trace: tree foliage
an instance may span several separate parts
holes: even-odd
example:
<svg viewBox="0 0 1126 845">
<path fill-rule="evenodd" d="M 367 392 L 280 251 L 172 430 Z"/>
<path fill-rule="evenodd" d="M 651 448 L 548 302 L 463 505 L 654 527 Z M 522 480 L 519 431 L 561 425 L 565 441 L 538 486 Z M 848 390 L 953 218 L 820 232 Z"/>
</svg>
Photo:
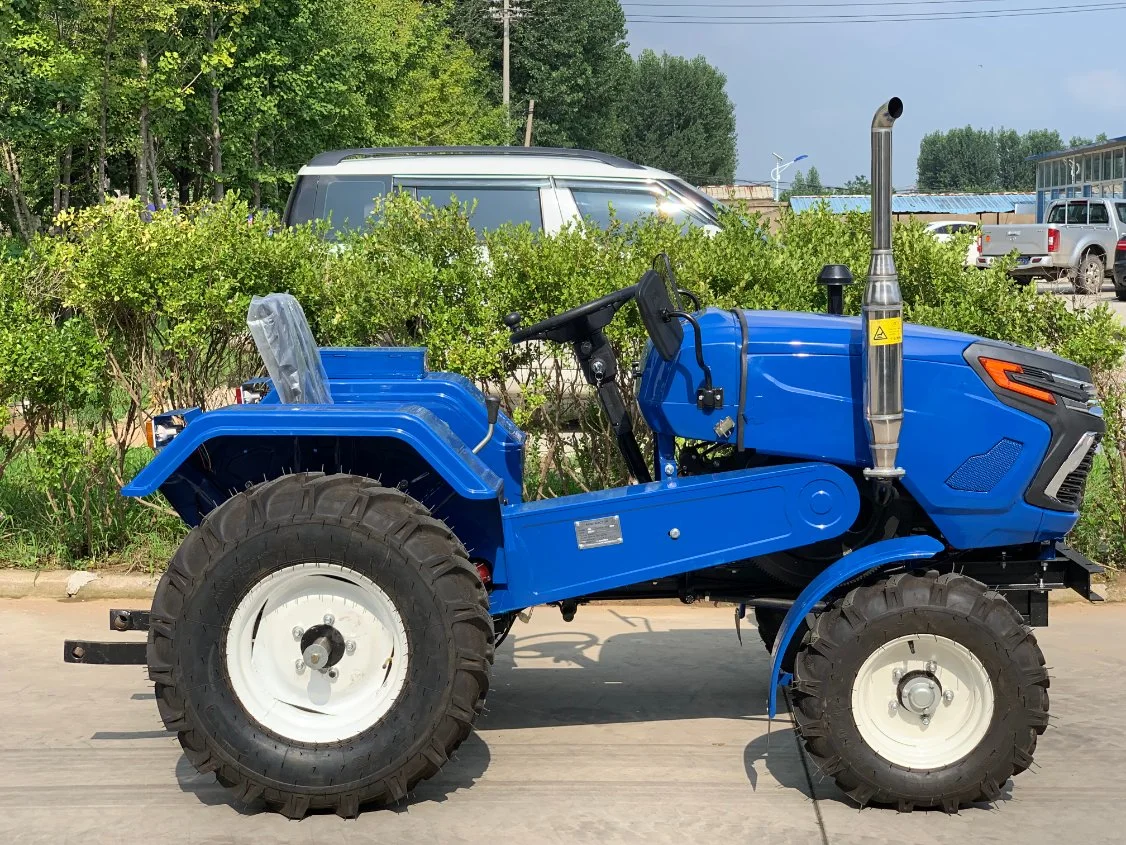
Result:
<svg viewBox="0 0 1126 845">
<path fill-rule="evenodd" d="M 1062 149 L 1065 145 L 1059 133 L 1053 130 L 1031 130 L 1022 134 L 1010 129 L 987 130 L 965 127 L 933 132 L 922 138 L 917 163 L 917 181 L 919 190 L 937 192 L 1031 191 L 1035 189 L 1035 163 L 1025 160 L 1029 157 Z"/>
<path fill-rule="evenodd" d="M 510 26 L 512 141 L 523 135 L 523 116 L 530 98 L 535 100 L 535 141 L 537 145 L 612 150 L 618 146 L 617 111 L 629 79 L 631 61 L 627 50 L 625 16 L 618 0 L 513 0 L 513 6 L 521 10 Z M 501 21 L 489 13 L 490 5 L 479 0 L 455 0 L 449 19 L 476 53 L 488 62 L 494 81 L 493 93 L 499 103 L 503 48 Z"/>
<path fill-rule="evenodd" d="M 620 109 L 621 137 L 620 148 L 627 157 L 640 163 L 669 171 L 698 184 L 729 184 L 734 180 L 736 164 L 736 131 L 733 105 L 726 91 L 726 77 L 700 56 L 690 59 L 644 50 L 633 64 L 630 83 Z"/>
<path fill-rule="evenodd" d="M 503 117 L 488 97 L 483 66 L 446 24 L 446 7 L 409 0 L 8 0 L 0 3 L 0 222 L 24 237 L 72 205 L 87 205 L 117 194 L 141 197 L 154 206 L 221 195 L 228 187 L 245 191 L 255 204 L 281 205 L 295 172 L 311 155 L 329 148 L 386 144 L 451 144 L 501 141 L 507 131 Z"/>
</svg>

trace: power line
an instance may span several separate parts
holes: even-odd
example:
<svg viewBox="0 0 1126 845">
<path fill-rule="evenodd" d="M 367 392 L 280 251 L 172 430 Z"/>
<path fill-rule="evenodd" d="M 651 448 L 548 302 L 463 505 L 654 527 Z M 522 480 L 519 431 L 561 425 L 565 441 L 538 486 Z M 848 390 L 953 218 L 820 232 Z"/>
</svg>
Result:
<svg viewBox="0 0 1126 845">
<path fill-rule="evenodd" d="M 886 14 L 868 13 L 852 15 L 819 15 L 811 17 L 775 16 L 757 16 L 701 17 L 697 15 L 668 15 L 652 14 L 627 17 L 629 23 L 716 25 L 796 26 L 812 24 L 849 24 L 929 21 L 974 20 L 997 18 L 1013 18 L 1043 16 L 1062 12 L 1083 13 L 1117 11 L 1126 9 L 1126 3 L 1104 3 L 1098 4 L 1044 7 L 1029 7 L 999 10 L 972 10 L 953 12 L 890 13 Z"/>
<path fill-rule="evenodd" d="M 1010 2 L 1012 0 L 876 0 L 872 2 L 855 2 L 828 3 L 808 3 L 804 2 L 788 3 L 713 3 L 657 2 L 653 3 L 643 2 L 621 2 L 622 7 L 660 8 L 721 9 L 810 8 L 839 8 L 862 7 L 982 4 Z M 642 11 L 636 14 L 647 14 Z"/>
</svg>

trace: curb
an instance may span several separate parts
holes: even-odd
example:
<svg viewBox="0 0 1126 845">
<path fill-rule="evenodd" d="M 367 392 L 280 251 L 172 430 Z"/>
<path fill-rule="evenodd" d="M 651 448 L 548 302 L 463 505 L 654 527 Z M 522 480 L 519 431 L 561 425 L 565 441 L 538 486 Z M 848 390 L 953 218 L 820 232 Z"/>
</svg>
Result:
<svg viewBox="0 0 1126 845">
<path fill-rule="evenodd" d="M 120 599 L 151 600 L 159 579 L 157 575 L 102 573 L 65 570 L 35 571 L 15 569 L 0 569 L 0 599 L 31 598 L 66 600 Z M 1095 584 L 1093 589 L 1108 602 L 1126 601 L 1126 579 L 1120 578 L 1112 584 Z M 1048 595 L 1051 604 L 1070 604 L 1086 601 L 1073 590 L 1054 590 Z M 676 599 L 638 599 L 628 603 L 652 606 L 688 606 Z M 589 604 L 618 606 L 623 602 L 594 600 Z M 712 602 L 700 601 L 695 604 L 700 607 L 711 606 Z"/>
<path fill-rule="evenodd" d="M 131 574 L 99 573 L 79 571 L 55 570 L 38 572 L 25 570 L 0 569 L 0 598 L 35 598 L 65 600 L 110 599 L 140 599 L 151 600 L 160 576 Z"/>
</svg>

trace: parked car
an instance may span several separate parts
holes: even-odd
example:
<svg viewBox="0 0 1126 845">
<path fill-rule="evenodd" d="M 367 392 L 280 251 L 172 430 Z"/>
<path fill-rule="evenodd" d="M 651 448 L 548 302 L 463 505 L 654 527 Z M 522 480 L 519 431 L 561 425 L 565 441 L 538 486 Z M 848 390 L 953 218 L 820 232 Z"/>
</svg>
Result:
<svg viewBox="0 0 1126 845">
<path fill-rule="evenodd" d="M 1078 293 L 1098 293 L 1113 260 L 1117 244 L 1126 234 L 1126 199 L 1075 198 L 1054 201 L 1049 207 L 1045 224 L 1015 224 L 987 225 L 982 228 L 981 254 L 976 266 L 985 267 L 1014 251 L 1018 253 L 1017 265 L 1012 272 L 1013 277 L 1026 282 L 1035 278 L 1068 279 Z"/>
<path fill-rule="evenodd" d="M 1118 241 L 1116 246 L 1115 259 L 1113 267 L 1113 279 L 1116 297 L 1121 301 L 1126 301 L 1126 236 Z"/>
<path fill-rule="evenodd" d="M 927 224 L 925 228 L 940 242 L 950 242 L 957 235 L 969 232 L 976 235 L 979 230 L 979 224 L 971 221 L 936 221 Z M 978 240 L 975 236 L 969 243 L 964 263 L 965 267 L 977 267 L 977 259 L 980 254 Z"/>
<path fill-rule="evenodd" d="M 291 225 L 326 219 L 334 231 L 361 227 L 375 209 L 375 199 L 402 190 L 442 208 L 455 201 L 473 206 L 470 222 L 479 233 L 506 224 L 525 224 L 553 235 L 570 222 L 586 219 L 600 226 L 608 226 L 612 216 L 626 224 L 648 215 L 660 215 L 691 225 L 716 228 L 718 203 L 677 176 L 600 152 L 568 149 L 509 147 L 418 147 L 338 150 L 320 154 L 300 170 L 286 207 L 285 222 Z"/>
</svg>

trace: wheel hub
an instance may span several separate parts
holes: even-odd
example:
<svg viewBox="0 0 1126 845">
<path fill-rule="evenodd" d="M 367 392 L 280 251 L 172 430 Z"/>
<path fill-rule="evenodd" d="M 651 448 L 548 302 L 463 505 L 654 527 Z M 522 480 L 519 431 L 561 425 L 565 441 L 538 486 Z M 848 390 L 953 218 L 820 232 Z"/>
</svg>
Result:
<svg viewBox="0 0 1126 845">
<path fill-rule="evenodd" d="M 340 662 L 346 651 L 346 641 L 341 632 L 331 624 L 318 624 L 305 631 L 299 645 L 303 662 L 311 669 L 325 671 Z"/>
<path fill-rule="evenodd" d="M 931 769 L 953 764 L 970 753 L 986 735 L 994 712 L 994 693 L 988 673 L 978 657 L 964 646 L 946 637 L 921 633 L 900 637 L 876 649 L 859 668 L 852 684 L 852 716 L 861 737 L 872 750 L 891 763 L 913 769 Z"/>
<path fill-rule="evenodd" d="M 913 713 L 922 716 L 931 716 L 937 708 L 942 696 L 942 685 L 935 676 L 929 672 L 922 672 L 916 671 L 907 674 L 900 681 L 898 687 L 898 699 L 901 705 Z"/>
<path fill-rule="evenodd" d="M 374 581 L 349 568 L 327 563 L 304 563 L 274 571 L 260 580 L 237 605 L 227 629 L 225 654 L 227 671 L 236 697 L 247 713 L 265 728 L 288 740 L 313 743 L 335 742 L 351 738 L 377 723 L 392 707 L 405 685 L 409 655 L 405 624 L 393 601 Z"/>
</svg>

